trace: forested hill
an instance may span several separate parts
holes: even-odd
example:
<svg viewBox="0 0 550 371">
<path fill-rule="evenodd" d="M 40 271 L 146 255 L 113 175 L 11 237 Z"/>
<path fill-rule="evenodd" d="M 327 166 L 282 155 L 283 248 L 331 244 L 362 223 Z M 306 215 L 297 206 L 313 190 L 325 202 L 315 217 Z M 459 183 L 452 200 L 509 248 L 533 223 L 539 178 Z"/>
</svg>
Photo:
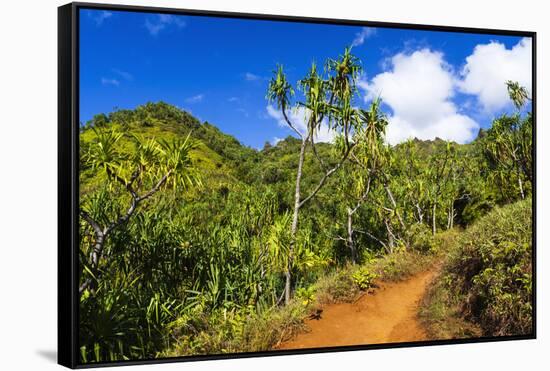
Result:
<svg viewBox="0 0 550 371">
<path fill-rule="evenodd" d="M 137 135 L 149 138 L 171 140 L 178 136 L 184 138 L 188 135 L 196 141 L 197 146 L 193 154 L 195 166 L 203 171 L 203 175 L 224 177 L 229 174 L 235 176 L 234 181 L 243 181 L 247 183 L 261 182 L 272 183 L 291 179 L 296 169 L 300 140 L 290 135 L 273 146 L 267 140 L 263 149 L 259 150 L 244 145 L 231 135 L 222 132 L 218 127 L 206 121 L 202 123 L 189 113 L 165 102 L 147 102 L 133 109 L 119 109 L 109 113 L 98 114 L 81 126 L 81 144 L 85 150 L 87 145 L 95 136 L 92 128 L 102 129 L 111 127 L 119 129 L 129 135 Z M 420 140 L 415 137 L 412 141 L 418 150 L 418 156 L 425 160 L 436 151 L 447 143 L 438 137 L 434 140 Z M 319 152 L 330 158 L 330 144 L 318 143 Z M 315 171 L 316 164 L 312 162 L 305 166 L 313 166 Z M 405 145 L 401 144 L 395 147 L 400 148 Z"/>
<path fill-rule="evenodd" d="M 243 186 L 253 186 L 268 187 L 275 192 L 280 211 L 291 210 L 293 203 L 293 193 L 301 141 L 290 135 L 275 145 L 266 142 L 263 149 L 257 150 L 244 145 L 231 135 L 224 133 L 213 124 L 200 121 L 189 113 L 165 102 L 148 102 L 132 110 L 122 109 L 96 115 L 81 127 L 81 154 L 85 153 L 96 136 L 94 129 L 114 129 L 125 134 L 118 149 L 129 155 L 134 151 L 132 141 L 134 136 L 169 141 L 190 136 L 195 144 L 191 154 L 192 161 L 204 186 L 202 192 L 226 194 Z M 508 202 L 516 196 L 507 196 L 507 191 L 516 195 L 517 191 L 507 182 L 507 189 L 491 188 L 480 193 L 475 186 L 469 190 L 471 184 L 479 183 L 482 170 L 476 165 L 483 156 L 483 139 L 487 132 L 480 130 L 478 138 L 471 143 L 462 145 L 437 138 L 433 140 L 420 140 L 415 138 L 392 147 L 393 156 L 386 171 L 396 178 L 408 178 L 406 186 L 395 190 L 404 197 L 410 197 L 413 192 L 428 194 L 429 190 L 421 187 L 444 174 L 429 173 L 430 168 L 441 166 L 445 152 L 452 146 L 453 157 L 461 157 L 459 166 L 447 169 L 447 176 L 452 169 L 460 177 L 473 171 L 471 179 L 462 181 L 456 192 L 462 192 L 463 196 L 454 202 L 456 216 L 452 222 L 463 225 L 471 222 L 497 204 Z M 330 205 L 336 211 L 347 196 L 334 197 L 335 193 L 345 194 L 338 185 L 347 181 L 345 176 L 330 179 L 327 185 L 320 193 L 320 199 L 312 202 L 312 208 Z M 323 173 L 322 166 L 312 152 L 311 147 L 306 147 L 302 190 L 306 193 L 314 188 Z M 325 166 L 336 164 L 338 158 L 334 145 L 316 142 L 317 154 L 326 161 Z M 81 162 L 81 191 L 85 193 L 103 180 L 92 176 L 93 171 Z M 416 203 L 422 203 L 420 194 Z"/>
<path fill-rule="evenodd" d="M 230 135 L 221 132 L 216 126 L 206 122 L 202 123 L 190 114 L 172 105 L 162 102 L 153 103 L 149 102 L 132 110 L 122 109 L 107 114 L 103 113 L 95 115 L 92 119 L 85 123 L 82 128 L 82 140 L 84 144 L 94 137 L 93 131 L 88 129 L 94 128 L 117 127 L 128 134 L 139 135 L 149 138 L 171 140 L 177 136 L 184 137 L 189 135 L 200 143 L 194 154 L 197 167 L 206 170 L 220 169 L 222 174 L 231 171 L 238 167 L 246 167 L 245 162 L 254 160 L 257 151 L 240 143 L 237 139 Z"/>
</svg>

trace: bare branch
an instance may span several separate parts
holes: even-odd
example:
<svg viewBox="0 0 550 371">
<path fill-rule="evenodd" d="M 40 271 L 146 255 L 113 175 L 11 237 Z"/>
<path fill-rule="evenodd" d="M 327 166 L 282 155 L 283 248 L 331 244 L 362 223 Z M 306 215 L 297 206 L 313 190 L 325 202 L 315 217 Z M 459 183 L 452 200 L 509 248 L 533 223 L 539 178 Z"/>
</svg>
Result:
<svg viewBox="0 0 550 371">
<path fill-rule="evenodd" d="M 137 198 L 133 197 L 132 196 L 132 201 L 130 206 L 127 210 L 125 214 L 119 217 L 108 226 L 105 231 L 105 235 L 109 234 L 112 230 L 126 222 L 131 216 L 135 211 L 137 207 L 139 202 Z"/>
<path fill-rule="evenodd" d="M 289 119 L 287 115 L 286 111 L 283 107 L 281 110 L 284 118 L 288 126 L 297 133 L 299 137 L 303 140 L 303 136 L 295 127 Z"/>
<path fill-rule="evenodd" d="M 140 164 L 136 170 L 135 170 L 130 179 L 127 186 L 128 189 L 128 186 L 132 186 L 132 185 L 139 176 L 141 173 L 141 166 Z"/>
<path fill-rule="evenodd" d="M 122 178 L 107 166 L 105 169 L 106 169 L 106 171 L 107 175 L 113 178 L 123 186 L 126 188 L 127 186 L 128 188 L 128 182 Z"/>
<path fill-rule="evenodd" d="M 299 206 L 300 208 L 307 202 L 317 194 L 324 184 L 328 178 L 342 166 L 344 162 L 348 157 L 352 149 L 354 148 L 355 144 L 351 144 L 347 149 L 344 155 L 336 166 L 326 172 L 325 173 L 316 187 L 310 194 L 310 195 L 305 198 L 301 201 L 300 200 Z"/>
<path fill-rule="evenodd" d="M 86 211 L 82 210 L 80 210 L 80 214 L 83 219 L 93 228 L 97 236 L 104 233 L 104 231 L 99 224 L 99 223 L 94 220 Z"/>
<path fill-rule="evenodd" d="M 157 183 L 151 190 L 144 195 L 138 198 L 138 202 L 140 202 L 150 197 L 160 189 L 172 173 L 172 170 L 169 170 Z"/>
<path fill-rule="evenodd" d="M 127 190 L 131 193 L 132 199 L 131 203 L 125 214 L 119 217 L 106 228 L 105 233 L 106 234 L 110 233 L 114 229 L 120 225 L 125 223 L 132 216 L 140 202 L 145 200 L 150 197 L 158 191 L 166 181 L 171 174 L 173 170 L 170 170 L 158 181 L 154 187 L 145 194 L 143 196 L 139 196 L 131 186 L 129 183 L 127 186 Z"/>
<path fill-rule="evenodd" d="M 315 143 L 314 140 L 314 135 L 312 134 L 310 138 L 311 143 L 313 151 L 313 152 L 315 156 L 319 162 L 323 170 L 324 171 L 326 172 L 327 171 L 327 167 L 324 161 L 319 155 L 316 149 Z"/>
<path fill-rule="evenodd" d="M 367 231 L 359 230 L 356 229 L 355 232 L 361 233 L 366 235 L 372 239 L 379 243 L 386 249 L 387 249 L 387 245 L 381 240 L 375 236 L 368 232 Z"/>
</svg>

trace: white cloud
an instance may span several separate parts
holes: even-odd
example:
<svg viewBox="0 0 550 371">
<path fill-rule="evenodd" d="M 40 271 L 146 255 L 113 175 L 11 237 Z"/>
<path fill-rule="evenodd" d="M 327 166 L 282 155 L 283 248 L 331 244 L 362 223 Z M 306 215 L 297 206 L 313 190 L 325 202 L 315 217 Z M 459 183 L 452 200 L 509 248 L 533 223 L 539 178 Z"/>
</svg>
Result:
<svg viewBox="0 0 550 371">
<path fill-rule="evenodd" d="M 154 18 L 147 18 L 145 22 L 145 26 L 149 32 L 153 36 L 157 36 L 162 30 L 166 29 L 169 25 L 174 25 L 179 28 L 183 28 L 186 24 L 184 20 L 179 16 L 172 15 L 166 14 L 159 14 Z"/>
<path fill-rule="evenodd" d="M 433 139 L 437 137 L 462 143 L 472 140 L 476 135 L 479 125 L 469 117 L 460 113 L 452 100 L 456 85 L 453 72 L 450 66 L 444 61 L 443 54 L 426 49 L 416 51 L 411 54 L 399 53 L 391 58 L 390 70 L 377 75 L 370 81 L 361 80 L 358 86 L 366 91 L 365 103 L 378 96 L 391 108 L 393 113 L 388 117 L 389 122 L 385 139 L 391 144 L 395 144 L 410 138 Z"/>
<path fill-rule="evenodd" d="M 112 72 L 120 76 L 124 79 L 128 81 L 133 81 L 134 78 L 133 75 L 128 72 L 114 68 L 113 67 Z"/>
<path fill-rule="evenodd" d="M 243 108 L 237 108 L 236 111 L 242 114 L 246 117 L 248 118 L 249 116 L 249 114 L 247 110 Z"/>
<path fill-rule="evenodd" d="M 307 127 L 308 113 L 306 109 L 302 107 L 299 107 L 291 111 L 287 114 L 290 121 L 301 134 L 303 135 L 307 133 Z M 337 134 L 334 130 L 329 129 L 326 122 L 322 122 L 315 136 L 315 142 L 332 142 Z M 276 120 L 279 126 L 290 129 L 281 112 L 271 105 L 266 106 L 267 115 Z"/>
<path fill-rule="evenodd" d="M 240 101 L 238 97 L 230 97 L 229 99 L 228 97 L 228 102 L 229 102 L 233 103 L 238 102 Z"/>
<path fill-rule="evenodd" d="M 116 79 L 112 78 L 113 79 L 109 78 L 102 77 L 101 79 L 101 83 L 104 85 L 120 86 L 120 81 Z"/>
<path fill-rule="evenodd" d="M 284 140 L 284 138 L 274 137 L 271 142 L 270 142 L 272 146 L 276 146 L 280 141 Z"/>
<path fill-rule="evenodd" d="M 258 75 L 248 72 L 246 72 L 244 76 L 245 80 L 248 81 L 257 81 L 261 79 L 262 78 Z"/>
<path fill-rule="evenodd" d="M 483 109 L 488 113 L 493 113 L 504 108 L 511 103 L 508 96 L 505 81 L 510 80 L 517 81 L 520 85 L 525 86 L 530 92 L 532 85 L 532 43 L 531 38 L 524 38 L 509 50 L 501 43 L 493 41 L 488 44 L 481 44 L 476 46 L 472 54 L 466 58 L 466 63 L 461 72 L 462 79 L 459 83 L 459 87 L 462 92 L 469 94 L 476 95 Z"/>
<path fill-rule="evenodd" d="M 185 99 L 185 102 L 189 104 L 193 104 L 202 102 L 205 96 L 204 94 L 197 94 L 199 95 L 192 96 Z"/>
<path fill-rule="evenodd" d="M 361 31 L 357 33 L 356 34 L 354 39 L 352 42 L 352 46 L 354 47 L 362 45 L 365 41 L 367 39 L 375 34 L 376 34 L 376 28 L 368 27 L 362 27 Z"/>
<path fill-rule="evenodd" d="M 90 16 L 95 22 L 98 27 L 102 25 L 105 20 L 112 17 L 114 13 L 107 11 L 98 11 L 100 12 L 95 11 L 91 11 L 88 13 Z"/>
</svg>

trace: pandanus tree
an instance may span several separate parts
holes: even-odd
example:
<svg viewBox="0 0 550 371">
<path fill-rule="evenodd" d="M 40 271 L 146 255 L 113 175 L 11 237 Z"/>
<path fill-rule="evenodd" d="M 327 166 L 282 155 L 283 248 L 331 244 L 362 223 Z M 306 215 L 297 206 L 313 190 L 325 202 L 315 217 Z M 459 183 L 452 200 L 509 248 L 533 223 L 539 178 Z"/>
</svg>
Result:
<svg viewBox="0 0 550 371">
<path fill-rule="evenodd" d="M 521 111 L 525 104 L 531 99 L 526 89 L 515 82 L 508 81 L 507 86 L 509 95 L 517 111 L 512 115 L 505 114 L 494 120 L 492 127 L 488 131 L 484 141 L 485 147 L 485 155 L 490 167 L 493 169 L 493 176 L 503 184 L 508 184 L 510 179 L 516 179 L 520 198 L 525 199 L 525 182 L 532 183 L 532 116 L 529 111 L 525 117 L 521 116 Z"/>
<path fill-rule="evenodd" d="M 347 237 L 343 238 L 350 252 L 352 262 L 357 263 L 358 253 L 354 237 L 355 233 L 362 233 L 377 241 L 382 242 L 368 231 L 357 229 L 354 225 L 354 217 L 361 207 L 367 200 L 374 183 L 381 180 L 388 153 L 384 140 L 385 131 L 388 124 L 387 119 L 380 107 L 381 102 L 379 98 L 372 101 L 368 110 L 358 109 L 358 118 L 362 124 L 353 132 L 353 141 L 358 144 L 350 156 L 348 170 L 342 174 L 341 188 L 347 203 L 346 210 L 346 227 Z"/>
<path fill-rule="evenodd" d="M 105 245 L 110 235 L 129 221 L 136 213 L 139 208 L 145 206 L 147 200 L 166 189 L 176 190 L 201 184 L 189 154 L 195 145 L 189 136 L 171 141 L 146 139 L 135 136 L 129 137 L 135 149 L 130 153 L 124 152 L 122 143 L 125 134 L 113 128 L 95 128 L 95 138 L 82 154 L 83 164 L 98 176 L 98 182 L 103 184 L 104 189 L 107 193 L 106 197 L 84 198 L 80 206 L 80 218 L 92 229 L 91 247 L 88 251 L 88 256 L 84 263 L 84 273 L 79 289 L 80 295 L 86 290 L 93 290 L 100 273 L 100 267 Z M 106 210 L 113 211 L 108 214 Z"/>
<path fill-rule="evenodd" d="M 361 70 L 360 62 L 351 52 L 351 48 L 346 48 L 343 54 L 337 59 L 329 59 L 326 64 L 325 74 L 318 73 L 317 66 L 313 63 L 308 74 L 297 83 L 305 99 L 301 101 L 294 101 L 294 89 L 288 80 L 282 66 L 278 66 L 269 84 L 267 95 L 267 99 L 276 105 L 281 112 L 286 123 L 301 140 L 295 184 L 288 257 L 285 261 L 285 285 L 284 292 L 285 304 L 289 304 L 291 295 L 292 273 L 300 209 L 317 195 L 331 176 L 340 169 L 349 156 L 356 144 L 351 137 L 361 124 L 358 116 L 358 110 L 354 108 L 353 101 L 357 94 L 357 79 Z M 342 150 L 334 166 L 328 165 L 317 152 L 315 138 L 322 125 L 327 125 L 329 129 L 339 134 L 343 143 Z M 303 166 L 308 145 L 322 168 L 322 175 L 316 186 L 304 198 L 301 191 Z M 298 125 L 289 119 L 289 111 L 294 109 L 305 112 L 305 129 L 300 131 Z"/>
<path fill-rule="evenodd" d="M 427 194 L 426 190 L 427 186 L 427 180 L 425 174 L 427 168 L 420 159 L 415 143 L 412 138 L 403 144 L 403 150 L 400 154 L 404 157 L 403 168 L 400 169 L 404 184 L 406 201 L 410 206 L 413 217 L 417 224 L 423 224 L 424 222 L 426 213 L 425 209 L 428 202 Z"/>
<path fill-rule="evenodd" d="M 426 172 L 429 186 L 428 193 L 430 195 L 432 212 L 431 216 L 432 226 L 432 234 L 435 235 L 437 231 L 438 219 L 438 207 L 442 202 L 441 198 L 448 184 L 451 180 L 453 171 L 452 162 L 456 158 L 455 154 L 456 150 L 451 142 L 446 142 L 444 147 L 432 155 L 430 159 L 430 165 Z"/>
<path fill-rule="evenodd" d="M 531 99 L 528 92 L 526 88 L 522 86 L 517 82 L 509 80 L 506 83 L 509 96 L 517 110 L 520 111 L 527 101 L 530 101 Z"/>
</svg>

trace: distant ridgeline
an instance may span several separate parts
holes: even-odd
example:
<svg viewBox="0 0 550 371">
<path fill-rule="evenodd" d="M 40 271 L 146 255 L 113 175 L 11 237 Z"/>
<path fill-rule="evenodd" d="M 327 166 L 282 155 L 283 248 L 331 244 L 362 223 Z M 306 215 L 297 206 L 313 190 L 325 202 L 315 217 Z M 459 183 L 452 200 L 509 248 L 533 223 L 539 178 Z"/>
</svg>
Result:
<svg viewBox="0 0 550 371">
<path fill-rule="evenodd" d="M 117 125 L 123 130 L 133 134 L 140 134 L 146 136 L 154 136 L 158 139 L 164 138 L 169 139 L 175 135 L 187 136 L 190 132 L 192 137 L 199 140 L 225 159 L 231 161 L 240 162 L 244 157 L 254 154 L 254 150 L 243 145 L 232 136 L 221 132 L 217 127 L 207 122 L 202 123 L 190 114 L 172 105 L 162 102 L 153 103 L 149 102 L 132 110 L 122 109 L 114 111 L 108 114 L 97 114 L 82 127 L 84 133 L 90 127 L 104 127 L 110 125 Z"/>
<path fill-rule="evenodd" d="M 97 114 L 81 126 L 81 145 L 86 149 L 86 143 L 90 141 L 93 136 L 91 128 L 100 128 L 115 127 L 131 135 L 141 135 L 147 138 L 165 139 L 169 140 L 179 136 L 184 137 L 189 134 L 200 143 L 194 154 L 197 168 L 205 170 L 221 169 L 218 175 L 224 174 L 228 171 L 242 181 L 252 183 L 257 180 L 262 180 L 268 183 L 273 183 L 283 180 L 292 180 L 297 166 L 297 152 L 300 146 L 300 140 L 290 135 L 273 146 L 267 140 L 261 152 L 242 144 L 233 136 L 222 132 L 214 125 L 206 121 L 202 123 L 189 113 L 165 102 L 149 102 L 134 109 L 118 109 L 107 114 L 103 113 Z M 419 156 L 427 158 L 437 149 L 445 145 L 446 141 L 439 138 L 432 140 L 420 140 L 416 138 L 411 140 L 417 148 Z M 321 153 L 331 158 L 330 144 L 322 143 L 317 143 Z M 306 161 L 306 166 L 317 167 L 316 161 Z M 485 135 L 485 131 L 480 129 L 478 139 Z M 262 162 L 266 166 L 257 166 Z M 470 145 L 459 145 L 464 148 Z M 260 172 L 253 175 L 249 172 Z M 396 148 L 404 146 L 400 143 Z"/>
</svg>

